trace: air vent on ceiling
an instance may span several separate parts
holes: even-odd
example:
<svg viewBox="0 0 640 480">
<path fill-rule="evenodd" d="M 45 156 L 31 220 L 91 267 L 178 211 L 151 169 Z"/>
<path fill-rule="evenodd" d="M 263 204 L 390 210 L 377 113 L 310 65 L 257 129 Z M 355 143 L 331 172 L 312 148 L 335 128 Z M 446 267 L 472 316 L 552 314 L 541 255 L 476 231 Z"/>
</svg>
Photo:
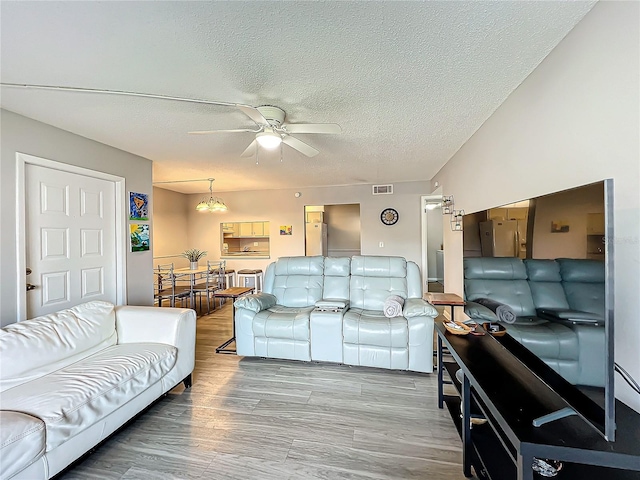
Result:
<svg viewBox="0 0 640 480">
<path fill-rule="evenodd" d="M 387 185 L 373 185 L 373 189 L 372 194 L 375 195 L 389 194 L 393 194 L 393 187 L 392 183 Z"/>
</svg>

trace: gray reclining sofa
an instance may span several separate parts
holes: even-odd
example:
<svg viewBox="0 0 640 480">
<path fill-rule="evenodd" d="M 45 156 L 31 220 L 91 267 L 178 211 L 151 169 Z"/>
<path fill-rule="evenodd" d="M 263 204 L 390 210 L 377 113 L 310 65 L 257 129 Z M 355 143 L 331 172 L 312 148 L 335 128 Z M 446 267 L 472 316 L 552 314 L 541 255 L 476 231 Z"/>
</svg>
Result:
<svg viewBox="0 0 640 480">
<path fill-rule="evenodd" d="M 508 333 L 570 382 L 577 385 L 604 386 L 605 377 L 604 282 L 605 278 L 604 263 L 593 260 L 569 259 L 544 260 L 532 259 L 482 257 L 464 259 L 464 278 L 466 306 L 465 313 L 477 322 L 498 321 L 496 314 L 488 308 L 473 301 L 484 297 L 509 306 L 518 317 L 514 324 L 504 324 Z"/>
<path fill-rule="evenodd" d="M 268 266 L 265 273 L 263 292 L 244 296 L 235 301 L 236 344 L 238 355 L 290 359 L 306 361 L 323 361 L 384 368 L 429 372 L 433 371 L 433 326 L 437 310 L 422 298 L 422 283 L 418 266 L 400 257 L 368 256 L 340 257 L 314 256 L 310 257 L 282 257 Z M 405 299 L 400 317 L 386 318 L 383 312 L 385 302 L 393 294 Z"/>
</svg>

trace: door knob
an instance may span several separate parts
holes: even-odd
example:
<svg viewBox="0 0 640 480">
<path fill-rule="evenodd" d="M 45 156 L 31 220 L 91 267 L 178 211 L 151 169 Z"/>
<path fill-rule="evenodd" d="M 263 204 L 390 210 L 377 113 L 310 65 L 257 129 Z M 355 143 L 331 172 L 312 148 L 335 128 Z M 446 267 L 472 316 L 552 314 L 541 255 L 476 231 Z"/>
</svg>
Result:
<svg viewBox="0 0 640 480">
<path fill-rule="evenodd" d="M 33 290 L 37 288 L 37 286 L 32 284 L 27 283 L 26 286 L 26 291 L 28 291 Z"/>
</svg>

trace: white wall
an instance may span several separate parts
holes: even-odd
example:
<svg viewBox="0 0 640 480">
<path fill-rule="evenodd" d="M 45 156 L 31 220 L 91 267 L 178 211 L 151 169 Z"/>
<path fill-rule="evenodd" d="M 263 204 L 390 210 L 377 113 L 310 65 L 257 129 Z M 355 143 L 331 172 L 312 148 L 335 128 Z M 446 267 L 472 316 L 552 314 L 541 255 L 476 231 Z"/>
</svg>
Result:
<svg viewBox="0 0 640 480">
<path fill-rule="evenodd" d="M 615 360 L 640 380 L 640 215 L 640 140 L 639 135 L 640 35 L 639 30 L 640 4 L 636 2 L 599 2 L 465 144 L 433 179 L 443 186 L 445 195 L 454 194 L 456 207 L 469 213 L 609 178 L 614 178 L 615 199 Z M 447 291 L 463 293 L 462 252 L 462 234 L 445 230 L 445 278 Z M 640 412 L 640 398 L 616 374 L 616 396 Z"/>
<path fill-rule="evenodd" d="M 428 188 L 428 182 L 405 182 L 394 184 L 394 195 L 372 196 L 371 185 L 367 185 L 256 191 L 230 192 L 219 193 L 229 208 L 225 214 L 195 212 L 195 205 L 199 202 L 201 195 L 189 195 L 189 248 L 198 248 L 210 251 L 209 259 L 218 259 L 220 254 L 220 223 L 242 221 L 269 221 L 271 232 L 271 259 L 238 259 L 228 260 L 227 267 L 236 269 L 249 268 L 265 268 L 272 261 L 282 256 L 295 256 L 304 255 L 304 205 L 360 204 L 361 238 L 362 254 L 402 256 L 420 265 L 421 260 L 420 225 L 420 197 Z M 393 226 L 383 225 L 380 220 L 380 212 L 387 207 L 395 208 L 399 213 L 399 221 Z M 292 236 L 279 236 L 280 225 L 292 225 Z M 294 195 L 296 190 L 302 194 L 298 199 Z M 262 163 L 255 168 L 266 168 L 266 164 Z M 382 249 L 378 246 L 381 241 L 385 244 Z"/>
<path fill-rule="evenodd" d="M 161 263 L 173 263 L 176 268 L 189 267 L 189 260 L 178 255 L 189 248 L 188 229 L 189 196 L 184 194 L 156 187 L 153 187 L 153 233 L 151 247 L 154 258 L 153 262 L 154 266 Z"/>
<path fill-rule="evenodd" d="M 15 282 L 16 267 L 16 152 L 19 152 L 115 175 L 125 178 L 124 205 L 128 206 L 128 192 L 132 191 L 150 194 L 150 205 L 153 204 L 151 183 L 152 169 L 151 161 L 5 110 L 0 110 L 0 130 L 2 140 L 0 154 L 0 195 L 2 207 L 0 221 L 0 309 L 2 326 L 16 321 L 17 313 L 17 288 L 25 288 Z M 152 274 L 152 257 L 150 252 L 126 253 L 127 271 L 127 303 L 135 305 L 147 305 L 152 303 L 153 297 Z M 128 227 L 123 226 L 123 231 L 128 234 Z"/>
</svg>

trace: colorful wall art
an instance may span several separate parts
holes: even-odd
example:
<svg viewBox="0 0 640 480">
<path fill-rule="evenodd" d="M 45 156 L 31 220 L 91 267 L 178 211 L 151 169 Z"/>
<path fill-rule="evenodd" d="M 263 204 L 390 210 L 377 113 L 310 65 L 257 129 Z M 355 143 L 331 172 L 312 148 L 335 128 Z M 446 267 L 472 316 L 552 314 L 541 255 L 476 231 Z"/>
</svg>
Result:
<svg viewBox="0 0 640 480">
<path fill-rule="evenodd" d="M 149 232 L 149 224 L 130 224 L 131 253 L 132 252 L 148 251 L 150 249 Z"/>
<path fill-rule="evenodd" d="M 292 226 L 290 225 L 282 225 L 284 226 L 280 226 L 280 235 L 292 235 Z"/>
<path fill-rule="evenodd" d="M 148 220 L 148 195 L 141 193 L 130 192 L 130 220 Z"/>
</svg>

